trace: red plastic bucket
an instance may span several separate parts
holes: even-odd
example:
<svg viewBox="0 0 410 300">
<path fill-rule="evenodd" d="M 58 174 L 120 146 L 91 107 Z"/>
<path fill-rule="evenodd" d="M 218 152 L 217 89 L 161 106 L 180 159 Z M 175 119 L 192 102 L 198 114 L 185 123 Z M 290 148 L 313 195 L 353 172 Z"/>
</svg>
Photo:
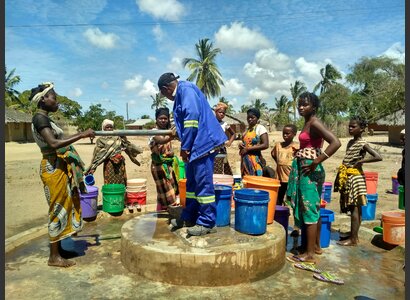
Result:
<svg viewBox="0 0 410 300">
<path fill-rule="evenodd" d="M 377 194 L 378 175 L 378 173 L 376 172 L 364 172 L 366 183 L 367 194 Z"/>
<path fill-rule="evenodd" d="M 147 193 L 145 192 L 127 192 L 126 195 L 127 201 L 127 205 L 131 206 L 134 205 L 138 204 L 141 205 L 146 205 L 146 199 Z"/>
</svg>

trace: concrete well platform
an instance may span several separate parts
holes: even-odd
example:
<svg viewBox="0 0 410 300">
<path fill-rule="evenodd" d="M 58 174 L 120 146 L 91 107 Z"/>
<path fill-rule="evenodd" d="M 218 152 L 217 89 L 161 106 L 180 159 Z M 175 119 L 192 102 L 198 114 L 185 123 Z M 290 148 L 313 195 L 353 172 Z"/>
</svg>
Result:
<svg viewBox="0 0 410 300">
<path fill-rule="evenodd" d="M 155 281 L 164 282 L 179 285 L 202 286 L 223 286 L 256 281 L 267 277 L 279 271 L 285 263 L 286 243 L 284 228 L 277 222 L 267 226 L 267 232 L 259 237 L 240 233 L 234 230 L 234 225 L 216 228 L 218 232 L 201 237 L 188 236 L 185 227 L 172 232 L 166 214 L 152 213 L 134 218 L 123 224 L 121 231 L 121 259 L 123 266 L 130 271 Z"/>
</svg>

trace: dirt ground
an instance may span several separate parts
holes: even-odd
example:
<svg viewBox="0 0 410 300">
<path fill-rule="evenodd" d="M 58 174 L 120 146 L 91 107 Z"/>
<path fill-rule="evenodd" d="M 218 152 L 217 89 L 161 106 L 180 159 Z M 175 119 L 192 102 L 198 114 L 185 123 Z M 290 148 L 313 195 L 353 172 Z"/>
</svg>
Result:
<svg viewBox="0 0 410 300">
<path fill-rule="evenodd" d="M 36 226 L 46 224 L 48 207 L 45 198 L 39 174 L 39 167 L 41 156 L 38 146 L 34 143 L 18 143 L 10 142 L 5 144 L 5 232 L 6 238 Z M 401 162 L 401 148 L 389 145 L 387 134 L 383 133 L 376 133 L 375 135 L 363 137 L 383 156 L 383 162 L 364 164 L 364 170 L 378 172 L 378 185 L 377 189 L 378 195 L 377 212 L 397 209 L 398 195 L 391 194 L 392 184 L 391 176 L 396 174 Z M 147 204 L 154 204 L 156 200 L 156 191 L 150 170 L 150 156 L 147 137 L 129 137 L 130 141 L 144 148 L 143 154 L 139 156 L 140 166 L 134 165 L 126 155 L 126 164 L 128 179 L 147 178 Z M 326 181 L 333 182 L 336 174 L 336 169 L 342 161 L 349 138 L 341 138 L 342 146 L 339 151 L 324 163 L 326 174 Z M 81 157 L 87 166 L 90 163 L 94 147 L 87 138 L 74 144 Z M 240 174 L 238 148 L 239 141 L 235 141 L 228 150 L 228 158 L 234 174 Z M 275 168 L 275 164 L 269 153 L 275 141 L 282 141 L 281 132 L 277 131 L 269 133 L 270 148 L 262 152 L 269 165 Z M 332 192 L 332 200 L 328 208 L 338 214 L 338 194 Z M 95 171 L 96 186 L 100 188 L 103 184 L 102 165 Z M 175 149 L 179 150 L 179 142 L 174 142 Z M 101 203 L 101 191 L 98 198 Z"/>
</svg>

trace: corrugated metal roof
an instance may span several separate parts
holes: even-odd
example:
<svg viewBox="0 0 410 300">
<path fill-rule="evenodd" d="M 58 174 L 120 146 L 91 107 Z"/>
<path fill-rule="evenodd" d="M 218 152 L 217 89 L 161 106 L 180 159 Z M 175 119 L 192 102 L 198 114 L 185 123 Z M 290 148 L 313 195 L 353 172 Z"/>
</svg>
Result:
<svg viewBox="0 0 410 300">
<path fill-rule="evenodd" d="M 32 121 L 32 115 L 30 114 L 19 111 L 9 108 L 6 107 L 5 110 L 5 123 L 31 123 Z"/>
<path fill-rule="evenodd" d="M 399 126 L 404 126 L 405 124 L 405 110 L 400 110 L 396 112 L 378 120 L 375 123 L 378 125 Z"/>
</svg>

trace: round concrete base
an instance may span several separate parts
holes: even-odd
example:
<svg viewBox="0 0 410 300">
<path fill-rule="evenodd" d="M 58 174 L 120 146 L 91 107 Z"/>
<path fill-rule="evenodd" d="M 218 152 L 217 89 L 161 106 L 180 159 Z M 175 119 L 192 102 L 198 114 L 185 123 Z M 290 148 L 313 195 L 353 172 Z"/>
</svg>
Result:
<svg viewBox="0 0 410 300">
<path fill-rule="evenodd" d="M 188 236 L 185 228 L 172 231 L 172 226 L 168 224 L 168 214 L 150 213 L 125 222 L 121 231 L 121 262 L 130 271 L 152 280 L 179 285 L 198 286 L 223 286 L 255 281 L 268 277 L 281 269 L 285 262 L 285 235 L 284 228 L 277 222 L 267 226 L 267 232 L 259 237 L 240 233 L 234 230 L 234 226 L 218 227 L 217 232 L 200 237 Z"/>
</svg>

